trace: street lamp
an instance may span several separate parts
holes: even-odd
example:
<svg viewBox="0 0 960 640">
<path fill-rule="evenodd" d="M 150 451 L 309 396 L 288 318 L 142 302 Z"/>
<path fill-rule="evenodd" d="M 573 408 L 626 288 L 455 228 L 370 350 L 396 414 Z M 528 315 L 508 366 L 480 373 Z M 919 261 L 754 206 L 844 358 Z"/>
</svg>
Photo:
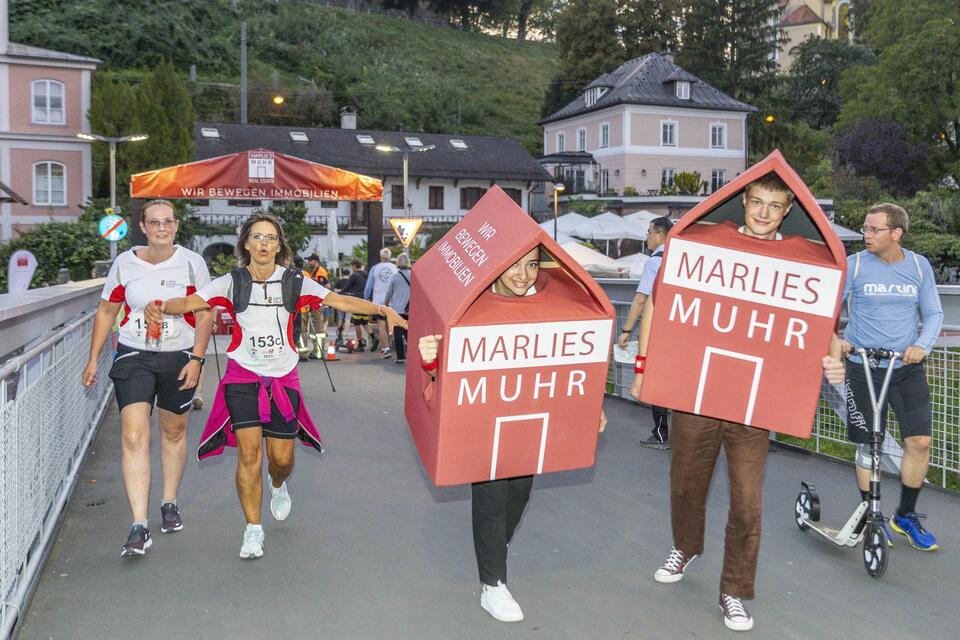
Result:
<svg viewBox="0 0 960 640">
<path fill-rule="evenodd" d="M 77 137 L 84 140 L 106 142 L 109 144 L 110 162 L 110 200 L 112 209 L 116 210 L 116 147 L 118 143 L 127 142 L 136 142 L 149 139 L 147 134 L 141 134 L 113 137 L 94 134 L 82 133 L 78 133 Z M 117 243 L 111 240 L 110 247 L 111 260 L 116 259 L 117 249 Z"/>
<path fill-rule="evenodd" d="M 557 239 L 557 232 L 558 206 L 558 194 L 565 190 L 565 186 L 561 183 L 557 183 L 554 187 L 554 231 L 553 235 L 555 242 Z"/>
<path fill-rule="evenodd" d="M 403 186 L 404 208 L 404 213 L 409 216 L 411 205 L 408 198 L 408 170 L 409 154 L 429 151 L 434 149 L 436 145 L 430 145 L 419 147 L 410 147 L 403 149 L 393 145 L 379 144 L 374 147 L 380 152 L 391 153 L 401 153 L 403 164 Z"/>
</svg>

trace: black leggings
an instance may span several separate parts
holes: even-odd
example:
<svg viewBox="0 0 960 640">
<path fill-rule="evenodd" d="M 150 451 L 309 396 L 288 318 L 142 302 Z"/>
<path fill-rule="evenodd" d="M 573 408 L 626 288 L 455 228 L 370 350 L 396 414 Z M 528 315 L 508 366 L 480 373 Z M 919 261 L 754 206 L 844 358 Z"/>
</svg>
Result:
<svg viewBox="0 0 960 640">
<path fill-rule="evenodd" d="M 520 520 L 529 498 L 533 483 L 533 475 L 472 484 L 472 513 L 474 542 L 481 583 L 491 586 L 496 586 L 498 581 L 507 583 L 507 547 Z"/>
<path fill-rule="evenodd" d="M 406 360 L 406 351 L 407 331 L 396 325 L 393 332 L 394 348 L 395 356 L 397 360 Z M 408 319 L 408 314 L 400 314 L 403 319 Z"/>
</svg>

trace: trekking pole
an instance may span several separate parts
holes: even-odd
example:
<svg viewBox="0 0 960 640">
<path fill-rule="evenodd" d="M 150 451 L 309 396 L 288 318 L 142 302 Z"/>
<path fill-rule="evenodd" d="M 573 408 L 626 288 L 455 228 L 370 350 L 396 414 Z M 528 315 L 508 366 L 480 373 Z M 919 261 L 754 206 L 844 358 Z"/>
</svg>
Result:
<svg viewBox="0 0 960 640">
<path fill-rule="evenodd" d="M 331 386 L 332 392 L 336 392 L 336 391 L 329 368 L 327 364 L 325 355 L 323 352 L 323 345 L 318 340 L 317 334 L 313 325 L 313 319 L 308 310 L 307 315 L 307 327 L 306 327 L 308 338 L 312 338 L 315 344 L 319 344 L 319 358 L 322 362 L 326 371 Z"/>
</svg>

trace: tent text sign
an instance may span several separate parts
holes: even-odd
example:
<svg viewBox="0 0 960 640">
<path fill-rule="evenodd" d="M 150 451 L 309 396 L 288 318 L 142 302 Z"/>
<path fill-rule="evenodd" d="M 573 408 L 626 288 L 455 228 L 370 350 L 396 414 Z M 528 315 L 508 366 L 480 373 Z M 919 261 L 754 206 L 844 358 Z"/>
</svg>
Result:
<svg viewBox="0 0 960 640">
<path fill-rule="evenodd" d="M 613 311 L 608 299 L 591 278 L 547 234 L 501 190 L 495 187 L 413 267 L 410 309 L 410 344 L 416 344 L 422 335 L 441 335 L 440 368 L 434 382 L 414 358 L 408 366 L 405 410 L 412 436 L 428 473 L 437 485 L 448 485 L 587 467 L 593 464 L 613 326 Z M 501 273 L 538 245 L 544 253 L 534 290 L 528 296 L 514 297 L 495 294 L 490 288 Z"/>
<path fill-rule="evenodd" d="M 670 232 L 655 292 L 655 307 L 641 396 L 643 402 L 754 426 L 801 437 L 810 437 L 821 381 L 821 360 L 826 353 L 837 322 L 845 272 L 845 253 L 814 198 L 777 151 L 688 213 Z M 820 235 L 817 240 L 789 234 L 778 240 L 762 240 L 739 233 L 739 222 L 703 220 L 717 207 L 739 197 L 746 185 L 773 170 L 794 192 L 797 201 L 791 215 L 808 216 Z"/>
<path fill-rule="evenodd" d="M 131 175 L 131 198 L 267 199 L 274 200 L 348 200 L 365 201 L 382 199 L 382 183 L 377 179 L 264 149 L 256 149 L 238 153 Z"/>
</svg>

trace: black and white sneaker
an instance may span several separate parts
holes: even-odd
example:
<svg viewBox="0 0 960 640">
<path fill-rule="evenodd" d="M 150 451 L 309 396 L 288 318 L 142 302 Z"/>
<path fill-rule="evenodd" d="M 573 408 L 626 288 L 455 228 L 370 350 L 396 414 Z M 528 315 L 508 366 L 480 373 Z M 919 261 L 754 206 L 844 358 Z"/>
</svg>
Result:
<svg viewBox="0 0 960 640">
<path fill-rule="evenodd" d="M 660 440 L 656 435 L 651 435 L 640 443 L 642 447 L 652 448 L 660 450 L 668 450 L 670 447 L 669 442 Z"/>
<path fill-rule="evenodd" d="M 121 557 L 132 557 L 143 556 L 153 543 L 150 534 L 149 529 L 142 525 L 136 524 L 131 529 L 126 544 L 121 548 Z"/>
<path fill-rule="evenodd" d="M 161 529 L 162 533 L 180 532 L 183 528 L 183 521 L 177 505 L 173 503 L 162 503 L 161 509 L 162 523 Z"/>
</svg>

